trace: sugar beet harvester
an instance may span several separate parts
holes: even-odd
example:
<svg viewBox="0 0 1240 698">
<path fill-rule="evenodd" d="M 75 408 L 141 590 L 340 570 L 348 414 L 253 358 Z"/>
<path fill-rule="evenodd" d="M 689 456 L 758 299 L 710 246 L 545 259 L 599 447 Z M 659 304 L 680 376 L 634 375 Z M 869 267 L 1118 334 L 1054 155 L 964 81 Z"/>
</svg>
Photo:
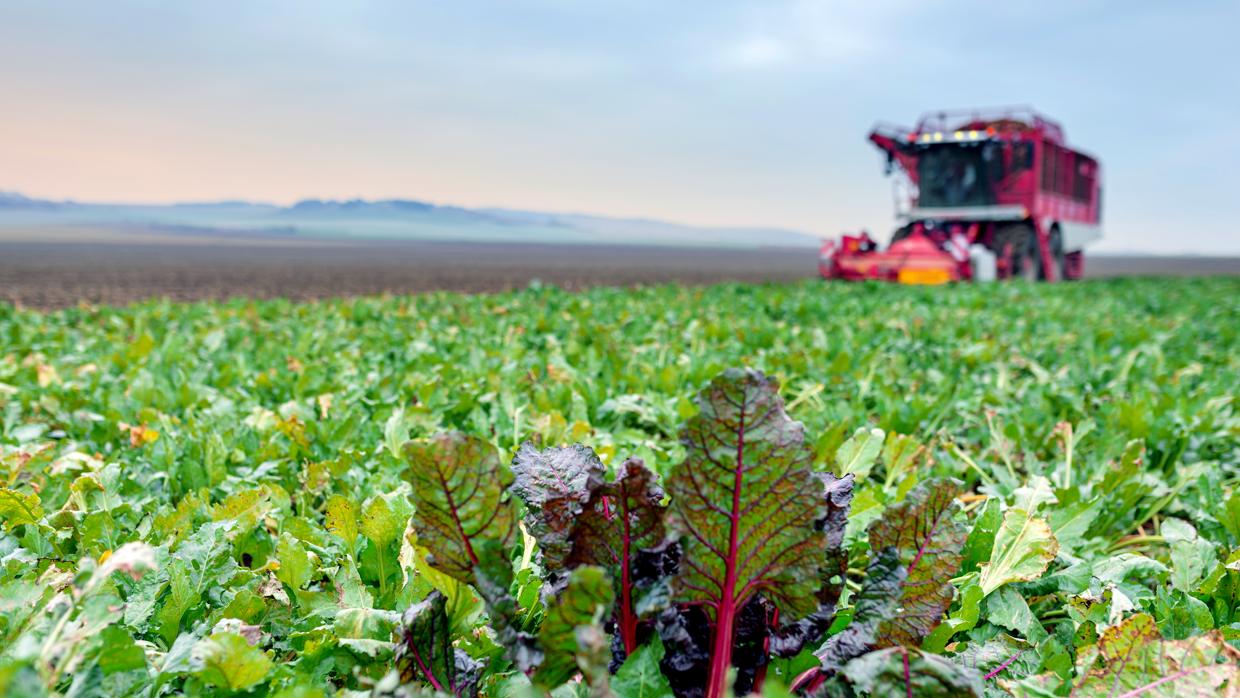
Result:
<svg viewBox="0 0 1240 698">
<path fill-rule="evenodd" d="M 896 173 L 897 217 L 904 222 L 885 251 L 865 232 L 823 242 L 818 265 L 823 278 L 859 280 L 873 279 L 917 283 L 1014 278 L 1049 281 L 1082 277 L 1084 245 L 1101 237 L 1101 173 L 1097 159 L 1067 146 L 1061 126 L 1028 108 L 936 113 L 924 114 L 914 129 L 879 124 L 868 138 L 886 154 L 886 174 Z"/>
</svg>

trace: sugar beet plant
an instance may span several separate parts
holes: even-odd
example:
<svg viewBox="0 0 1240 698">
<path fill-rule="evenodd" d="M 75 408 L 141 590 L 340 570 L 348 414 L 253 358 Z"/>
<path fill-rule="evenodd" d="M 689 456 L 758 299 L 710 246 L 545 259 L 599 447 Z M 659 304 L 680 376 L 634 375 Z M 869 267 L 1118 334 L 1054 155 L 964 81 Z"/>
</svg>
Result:
<svg viewBox="0 0 1240 698">
<path fill-rule="evenodd" d="M 757 371 L 728 370 L 714 379 L 698 396 L 699 411 L 681 430 L 685 458 L 670 468 L 663 488 L 641 460 L 625 460 L 613 479 L 599 457 L 585 445 L 541 449 L 524 444 L 508 469 L 484 441 L 457 433 L 444 433 L 405 445 L 415 506 L 413 525 L 426 567 L 443 576 L 444 588 L 407 611 L 399 658 L 405 682 L 456 695 L 497 692 L 501 690 L 571 690 L 593 695 L 663 695 L 716 697 L 762 691 L 771 659 L 813 654 L 812 666 L 784 680 L 802 694 L 842 695 L 874 688 L 895 665 L 906 689 L 949 695 L 982 691 L 980 674 L 917 650 L 954 599 L 951 578 L 960 568 L 966 531 L 956 503 L 956 484 L 944 479 L 924 481 L 868 528 L 872 553 L 847 626 L 828 638 L 850 569 L 842 546 L 854 479 L 817 470 L 801 424 L 787 416 L 775 382 Z M 468 584 L 484 602 L 496 647 L 473 655 L 461 645 L 479 643 L 476 637 L 454 640 L 450 604 L 463 595 Z M 526 537 L 538 543 L 534 557 Z"/>
</svg>

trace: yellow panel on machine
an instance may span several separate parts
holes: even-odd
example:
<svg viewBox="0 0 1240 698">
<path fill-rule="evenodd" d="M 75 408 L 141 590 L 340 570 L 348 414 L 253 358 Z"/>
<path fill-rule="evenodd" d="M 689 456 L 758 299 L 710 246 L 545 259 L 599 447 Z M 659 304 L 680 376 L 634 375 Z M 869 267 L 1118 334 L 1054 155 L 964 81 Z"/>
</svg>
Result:
<svg viewBox="0 0 1240 698">
<path fill-rule="evenodd" d="M 940 268 L 903 268 L 898 271 L 897 279 L 900 284 L 927 285 L 941 285 L 952 281 L 953 277 L 950 271 Z"/>
</svg>

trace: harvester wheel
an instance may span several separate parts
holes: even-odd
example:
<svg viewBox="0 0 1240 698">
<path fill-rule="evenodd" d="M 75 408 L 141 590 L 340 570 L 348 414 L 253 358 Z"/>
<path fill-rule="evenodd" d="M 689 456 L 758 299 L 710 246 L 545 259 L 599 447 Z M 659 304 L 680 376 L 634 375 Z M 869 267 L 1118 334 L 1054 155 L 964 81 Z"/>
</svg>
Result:
<svg viewBox="0 0 1240 698">
<path fill-rule="evenodd" d="M 1010 252 L 1010 265 L 1008 271 L 1008 279 L 1022 278 L 1029 281 L 1037 281 L 1044 278 L 1035 230 L 1030 225 L 1021 223 L 1005 225 L 996 230 L 993 239 L 993 251 L 1001 258 Z"/>
<path fill-rule="evenodd" d="M 1021 254 L 1015 257 L 1014 261 L 1016 276 L 1030 282 L 1036 282 L 1045 278 L 1042 269 L 1042 259 L 1040 255 L 1036 238 L 1030 231 Z"/>
</svg>

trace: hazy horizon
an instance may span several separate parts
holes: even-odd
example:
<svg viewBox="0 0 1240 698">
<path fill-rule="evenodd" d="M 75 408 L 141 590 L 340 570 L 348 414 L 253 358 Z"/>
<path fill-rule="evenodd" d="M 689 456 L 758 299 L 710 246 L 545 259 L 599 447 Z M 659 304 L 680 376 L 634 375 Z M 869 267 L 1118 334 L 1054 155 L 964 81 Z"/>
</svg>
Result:
<svg viewBox="0 0 1240 698">
<path fill-rule="evenodd" d="M 178 4 L 124 1 L 0 5 L 0 87 L 8 98 L 0 123 L 0 191 L 90 203 L 162 204 L 237 200 L 287 205 L 303 199 L 407 199 L 472 208 L 502 208 L 658 220 L 698 226 L 779 228 L 826 236 L 864 227 L 884 238 L 893 226 L 891 185 L 882 175 L 882 157 L 864 138 L 875 120 L 911 124 L 923 110 L 1029 103 L 1064 124 L 1069 144 L 1099 155 L 1104 170 L 1104 237 L 1099 252 L 1240 254 L 1231 194 L 1240 184 L 1233 162 L 1240 156 L 1240 99 L 1228 67 L 1240 64 L 1240 51 L 1228 36 L 1240 22 L 1240 4 L 1215 1 L 1175 7 L 1156 3 L 1083 2 L 994 6 L 984 4 L 757 2 L 580 4 L 553 1 L 462 6 L 310 2 Z"/>
</svg>

